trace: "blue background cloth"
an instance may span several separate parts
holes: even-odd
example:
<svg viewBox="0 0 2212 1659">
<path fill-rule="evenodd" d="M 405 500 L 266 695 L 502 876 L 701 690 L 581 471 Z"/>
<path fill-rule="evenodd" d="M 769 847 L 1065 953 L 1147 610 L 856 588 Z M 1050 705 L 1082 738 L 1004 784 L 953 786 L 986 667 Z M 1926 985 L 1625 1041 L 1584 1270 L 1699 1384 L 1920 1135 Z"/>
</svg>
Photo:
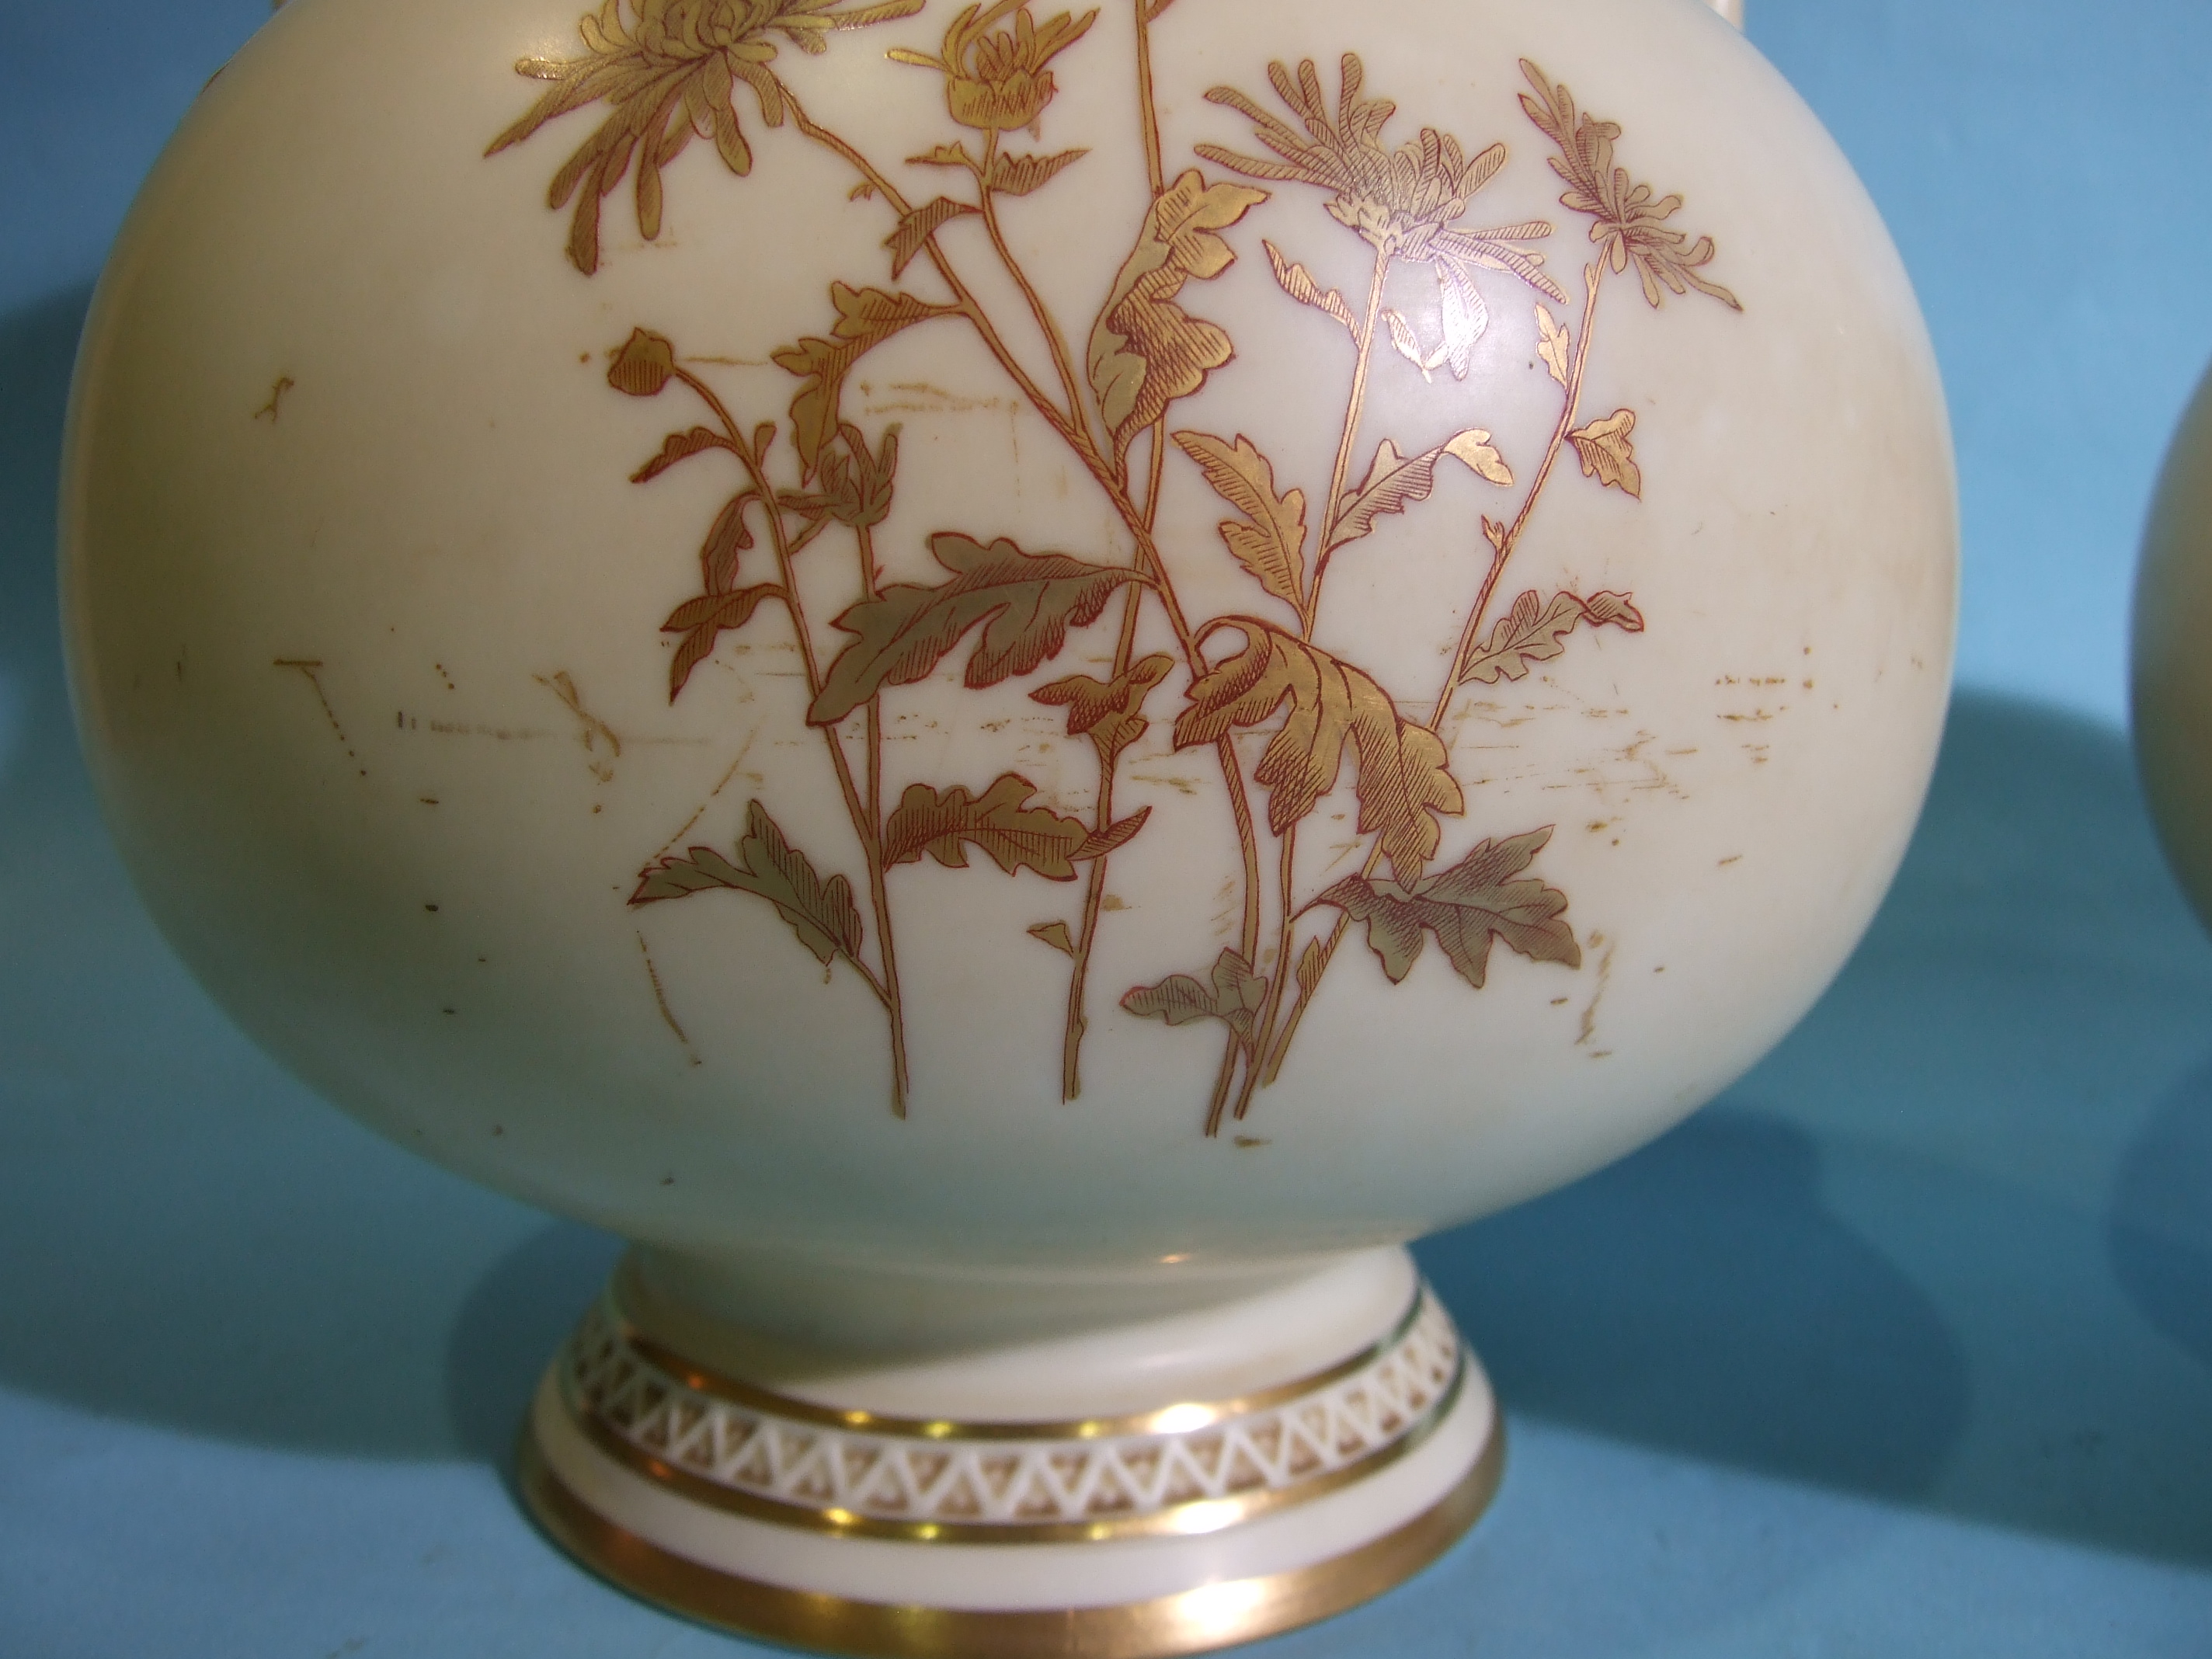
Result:
<svg viewBox="0 0 2212 1659">
<path fill-rule="evenodd" d="M 1967 536 L 1961 686 L 1929 811 L 1897 888 L 1844 975 L 1800 1030 L 1722 1101 L 1646 1151 L 1574 1188 L 1421 1247 L 1425 1264 L 1490 1362 L 1513 1424 L 1509 1479 L 1494 1512 L 1436 1569 L 1364 1610 L 1266 1646 L 1276 1656 L 2212 1654 L 2212 953 L 2161 866 L 2138 799 L 2123 734 L 2126 602 L 2136 538 L 2166 435 L 2212 348 L 2212 3 L 2176 0 L 1751 0 L 1751 33 L 1830 125 L 1889 219 L 1926 307 L 1953 399 Z M 227 1026 L 151 931 L 100 830 L 69 730 L 52 617 L 52 501 L 63 396 L 89 282 L 136 183 L 198 86 L 263 17 L 262 0 L 27 0 L 10 9 L 0 71 L 8 234 L 0 243 L 0 1651 L 30 1656 L 712 1656 L 750 1650 L 632 1603 L 573 1568 L 528 1529 L 507 1492 L 507 1449 L 533 1379 L 616 1248 L 415 1162 L 307 1096 Z"/>
</svg>

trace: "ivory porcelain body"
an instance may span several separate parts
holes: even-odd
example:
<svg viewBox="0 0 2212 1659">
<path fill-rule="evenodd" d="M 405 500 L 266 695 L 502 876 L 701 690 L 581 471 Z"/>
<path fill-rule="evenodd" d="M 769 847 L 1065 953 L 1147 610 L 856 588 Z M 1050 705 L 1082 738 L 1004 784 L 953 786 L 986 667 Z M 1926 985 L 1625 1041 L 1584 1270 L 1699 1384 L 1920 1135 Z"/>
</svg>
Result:
<svg viewBox="0 0 2212 1659">
<path fill-rule="evenodd" d="M 275 19 L 195 109 L 124 233 L 88 334 L 67 484 L 70 610 L 82 722 L 120 842 L 170 937 L 244 1024 L 334 1098 L 402 1142 L 476 1176 L 642 1239 L 707 1252 L 753 1246 L 866 1264 L 1134 1266 L 1165 1256 L 1262 1257 L 1396 1240 L 1506 1205 L 1611 1158 L 1676 1120 L 1759 1055 L 1811 1002 L 1856 939 L 1910 831 L 1941 719 L 1950 641 L 1953 532 L 1948 442 L 1928 349 L 1894 252 L 1846 166 L 1781 80 L 1715 17 L 1656 0 L 1413 7 L 1386 29 L 1324 4 L 1200 9 L 1157 25 L 1162 140 L 1179 173 L 1200 139 L 1251 152 L 1251 123 L 1202 97 L 1224 82 L 1270 103 L 1266 64 L 1360 52 L 1370 91 L 1401 104 L 1392 142 L 1426 122 L 1510 154 L 1469 223 L 1556 221 L 1544 269 L 1577 301 L 1590 245 L 1516 99 L 1526 55 L 1624 130 L 1620 159 L 1674 191 L 1742 312 L 1695 293 L 1648 307 L 1633 273 L 1607 276 L 1582 401 L 1591 418 L 1632 410 L 1640 500 L 1557 465 L 1496 596 L 1625 593 L 1646 625 L 1576 629 L 1559 657 L 1459 691 L 1441 722 L 1463 796 L 1432 869 L 1476 842 L 1553 828 L 1531 872 L 1566 897 L 1579 968 L 1500 951 L 1479 992 L 1433 947 L 1393 987 L 1356 927 L 1238 1137 L 1201 1134 L 1225 1028 L 1137 1018 L 1117 1001 L 1240 943 L 1239 841 L 1212 749 L 1172 747 L 1189 674 L 1171 669 L 1116 787 L 1115 812 L 1152 816 L 1111 864 L 1092 962 L 1080 1098 L 1060 1100 L 1067 959 L 1026 930 L 1079 919 L 1085 884 L 921 861 L 890 870 L 913 1083 L 905 1121 L 893 1117 L 884 1010 L 856 973 L 819 964 L 769 904 L 736 891 L 634 907 L 641 868 L 699 843 L 731 853 L 756 799 L 821 871 L 866 883 L 780 608 L 726 638 L 672 706 L 665 620 L 702 587 L 696 548 L 743 475 L 710 453 L 644 487 L 629 475 L 708 412 L 675 390 L 650 403 L 609 389 L 607 353 L 641 325 L 671 339 L 744 424 L 782 419 L 798 383 L 769 354 L 831 325 L 830 282 L 889 288 L 888 211 L 823 147 L 748 119 L 756 168 L 738 179 L 701 143 L 668 168 L 666 225 L 644 243 L 622 192 L 606 202 L 599 271 L 579 273 L 543 192 L 593 114 L 484 160 L 534 93 L 513 61 L 576 52 L 572 17 L 543 0 L 311 0 Z M 1480 526 L 1519 507 L 1563 401 L 1539 356 L 1536 289 L 1485 270 L 1489 321 L 1468 379 L 1419 371 L 1378 340 L 1355 462 L 1486 428 L 1516 486 L 1445 461 L 1434 494 L 1335 555 L 1316 634 L 1419 715 L 1432 702 L 1489 556 Z M 854 368 L 843 413 L 870 434 L 902 427 L 896 503 L 872 538 L 886 581 L 944 581 L 927 538 L 940 530 L 1127 562 L 1133 540 L 1091 480 L 965 327 L 939 321 L 892 337 Z M 1254 437 L 1285 489 L 1328 477 L 1354 353 L 1344 329 L 1277 289 L 1261 239 L 1357 301 L 1374 259 L 1311 189 L 1285 184 L 1227 233 L 1238 261 L 1185 302 L 1227 324 L 1237 356 L 1172 413 L 1174 429 Z M 1126 30 L 1102 25 L 1057 64 L 1048 147 L 1092 150 L 1050 189 L 1000 209 L 1007 235 L 1079 341 L 1146 215 Z M 1021 775 L 1058 813 L 1087 815 L 1099 757 L 1032 689 L 1113 658 L 1111 615 L 1031 674 L 969 691 L 959 648 L 925 682 L 884 695 L 884 799 Z M 946 176 L 897 162 L 952 137 L 934 77 L 884 60 L 875 31 L 775 60 L 817 120 L 866 144 L 919 198 Z M 1296 618 L 1243 573 L 1214 528 L 1234 515 L 1182 453 L 1169 455 L 1158 532 L 1188 613 Z M 1361 867 L 1352 790 L 1339 787 L 1300 837 L 1297 902 Z M 822 659 L 853 596 L 853 537 L 836 524 L 799 565 Z M 1384 297 L 1437 338 L 1436 275 L 1409 264 Z M 956 221 L 940 240 L 986 282 L 975 228 Z M 1157 605 L 1145 607 L 1139 655 L 1175 650 Z"/>
<path fill-rule="evenodd" d="M 206 91 L 133 210 L 88 324 L 65 471 L 65 582 L 82 729 L 120 844 L 168 937 L 248 1030 L 352 1113 L 456 1170 L 641 1241 L 629 1319 L 780 1387 L 1156 1322 L 1225 1297 L 1303 1293 L 1340 1260 L 1501 1207 L 1591 1170 L 1668 1127 L 1756 1060 L 1820 993 L 1885 890 L 1925 787 L 1948 688 L 1956 544 L 1948 439 L 1932 358 L 1898 257 L 1850 171 L 1801 101 L 1724 21 L 1692 0 L 1190 0 L 1074 16 L 905 0 L 626 0 L 578 26 L 572 0 L 295 0 Z M 1073 1401 L 969 1376 L 986 1417 L 1133 1410 L 1141 1364 Z M 1197 1367 L 1159 1398 L 1218 1398 L 1329 1362 Z M 1379 1291 L 1344 1322 L 1339 1358 L 1399 1316 Z"/>
</svg>

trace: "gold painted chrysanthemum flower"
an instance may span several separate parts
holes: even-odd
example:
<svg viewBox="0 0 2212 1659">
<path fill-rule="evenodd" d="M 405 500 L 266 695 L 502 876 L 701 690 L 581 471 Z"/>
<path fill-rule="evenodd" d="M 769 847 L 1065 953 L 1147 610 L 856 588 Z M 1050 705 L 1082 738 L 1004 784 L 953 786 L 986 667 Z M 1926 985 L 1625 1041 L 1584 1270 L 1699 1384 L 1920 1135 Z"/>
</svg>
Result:
<svg viewBox="0 0 2212 1659">
<path fill-rule="evenodd" d="M 712 139 L 726 166 L 737 175 L 749 174 L 753 159 L 732 102 L 737 81 L 751 88 L 767 126 L 781 126 L 786 113 L 781 86 L 767 66 L 777 54 L 774 34 L 811 54 L 824 52 L 827 31 L 860 27 L 913 15 L 926 0 L 887 0 L 842 9 L 845 0 L 629 0 L 635 22 L 624 23 L 623 0 L 607 0 L 596 16 L 586 15 L 578 26 L 587 55 L 574 59 L 525 58 L 515 66 L 522 76 L 553 83 L 529 112 L 494 141 L 486 154 L 495 154 L 530 137 L 550 120 L 593 103 L 605 101 L 612 112 L 556 174 L 548 191 L 549 205 L 557 209 L 578 196 L 568 250 L 576 267 L 589 275 L 599 264 L 600 205 L 636 162 L 635 201 L 639 228 L 647 241 L 659 236 L 662 214 L 662 170 L 696 136 Z"/>
<path fill-rule="evenodd" d="M 1039 25 L 1028 15 L 1028 0 L 1000 0 L 986 13 L 978 3 L 968 6 L 953 21 L 945 35 L 940 58 L 893 48 L 888 55 L 895 61 L 936 69 L 946 76 L 946 103 L 952 118 L 962 125 L 984 131 L 1034 131 L 1056 89 L 1048 61 L 1084 36 L 1098 14 L 1094 10 L 1076 18 L 1064 12 Z M 994 27 L 1011 16 L 1011 27 Z"/>
<path fill-rule="evenodd" d="M 1551 167 L 1568 186 L 1559 199 L 1564 206 L 1593 217 L 1589 236 L 1599 248 L 1598 261 L 1617 273 L 1635 266 L 1648 303 L 1656 308 L 1662 303 L 1662 286 L 1680 296 L 1693 288 L 1740 311 L 1742 307 L 1731 291 L 1698 274 L 1716 257 L 1716 246 L 1709 235 L 1695 239 L 1665 224 L 1685 202 L 1679 193 L 1659 198 L 1650 185 L 1635 181 L 1613 162 L 1613 142 L 1622 135 L 1620 125 L 1580 112 L 1565 83 L 1552 83 L 1537 66 L 1525 58 L 1520 64 L 1536 95 L 1522 94 L 1520 101 L 1529 118 L 1559 149 Z"/>
<path fill-rule="evenodd" d="M 1280 62 L 1269 65 L 1269 78 L 1279 96 L 1304 125 L 1302 132 L 1231 87 L 1216 87 L 1207 100 L 1236 109 L 1254 123 L 1256 137 L 1280 160 L 1245 156 L 1211 143 L 1196 146 L 1200 155 L 1249 177 L 1310 185 L 1333 193 L 1327 210 L 1388 257 L 1452 270 L 1472 265 L 1508 270 L 1558 300 L 1565 296 L 1541 270 L 1542 257 L 1517 246 L 1547 239 L 1553 227 L 1541 221 L 1474 230 L 1457 228 L 1474 196 L 1494 177 L 1507 158 L 1504 144 L 1494 144 L 1470 158 L 1455 137 L 1430 128 L 1393 151 L 1381 143 L 1381 131 L 1396 112 L 1389 100 L 1364 98 L 1364 67 L 1357 54 L 1346 53 L 1340 64 L 1340 95 L 1333 120 L 1312 61 L 1301 62 L 1295 76 Z"/>
</svg>

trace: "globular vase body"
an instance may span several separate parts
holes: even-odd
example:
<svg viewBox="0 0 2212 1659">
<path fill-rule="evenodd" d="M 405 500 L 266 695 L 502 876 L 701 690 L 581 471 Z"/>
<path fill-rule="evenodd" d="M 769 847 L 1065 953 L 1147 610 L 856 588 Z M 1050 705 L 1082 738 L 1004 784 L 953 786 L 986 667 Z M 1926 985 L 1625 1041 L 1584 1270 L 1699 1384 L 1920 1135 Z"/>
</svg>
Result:
<svg viewBox="0 0 2212 1659">
<path fill-rule="evenodd" d="M 1692 0 L 1115 0 L 1095 14 L 910 0 L 615 0 L 579 24 L 573 0 L 294 0 L 204 94 L 133 210 L 87 325 L 64 487 L 65 594 L 81 729 L 120 846 L 168 938 L 246 1029 L 349 1112 L 449 1168 L 637 1242 L 541 1393 L 525 1456 L 533 1503 L 556 1535 L 634 1589 L 740 1627 L 854 1651 L 1022 1651 L 1072 1629 L 1097 1653 L 1182 1652 L 1319 1617 L 1410 1572 L 1468 1524 L 1495 1481 L 1499 1439 L 1488 1389 L 1402 1243 L 1572 1180 L 1674 1123 L 1756 1060 L 1810 1005 L 1850 950 L 1895 869 L 1929 775 L 1948 682 L 1956 541 L 1948 441 L 1933 361 L 1899 259 L 1847 164 L 1757 52 Z"/>
</svg>

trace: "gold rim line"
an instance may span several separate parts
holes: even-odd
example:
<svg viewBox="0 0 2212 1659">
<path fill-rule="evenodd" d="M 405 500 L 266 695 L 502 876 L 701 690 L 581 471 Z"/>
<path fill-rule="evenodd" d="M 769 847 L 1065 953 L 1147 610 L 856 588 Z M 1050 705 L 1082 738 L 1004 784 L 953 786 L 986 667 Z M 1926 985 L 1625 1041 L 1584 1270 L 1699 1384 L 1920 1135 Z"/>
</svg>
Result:
<svg viewBox="0 0 2212 1659">
<path fill-rule="evenodd" d="M 1093 1541 L 1168 1535 L 1198 1536 L 1224 1529 L 1266 1513 L 1319 1498 L 1363 1477 L 1379 1473 L 1425 1443 L 1460 1400 L 1468 1371 L 1468 1350 L 1461 1343 L 1452 1376 L 1438 1395 L 1401 1436 L 1353 1462 L 1288 1486 L 1188 1501 L 1142 1515 L 1078 1522 L 919 1522 L 868 1516 L 834 1506 L 811 1508 L 728 1486 L 659 1458 L 622 1436 L 576 1402 L 566 1376 L 559 1378 L 558 1396 L 571 1420 L 595 1448 L 638 1477 L 667 1487 L 687 1500 L 727 1513 L 815 1534 L 923 1543 L 1004 1545 Z"/>
<path fill-rule="evenodd" d="M 1503 1480 L 1504 1422 L 1498 1416 L 1482 1453 L 1465 1477 L 1435 1505 L 1395 1531 L 1343 1555 L 1307 1567 L 1121 1606 L 1045 1611 L 990 1612 L 892 1606 L 775 1586 L 717 1571 L 663 1549 L 592 1511 L 558 1479 L 526 1429 L 519 1451 L 518 1480 L 526 1508 L 552 1540 L 595 1574 L 635 1596 L 696 1621 L 768 1640 L 865 1659 L 1169 1659 L 1258 1639 L 1333 1616 L 1390 1589 L 1435 1560 L 1486 1510 Z"/>
<path fill-rule="evenodd" d="M 619 1285 L 630 1267 L 625 1261 L 604 1294 L 607 1315 L 623 1344 L 665 1375 L 702 1395 L 768 1415 L 830 1427 L 922 1441 L 1101 1439 L 1193 1431 L 1279 1405 L 1326 1387 L 1379 1360 L 1407 1340 L 1429 1307 L 1438 1304 L 1425 1281 L 1418 1283 L 1407 1309 L 1385 1335 L 1340 1362 L 1291 1382 L 1222 1401 L 1177 1403 L 1130 1415 L 1062 1421 L 969 1422 L 896 1417 L 828 1407 L 782 1395 L 708 1370 L 641 1332 L 620 1305 Z"/>
</svg>

